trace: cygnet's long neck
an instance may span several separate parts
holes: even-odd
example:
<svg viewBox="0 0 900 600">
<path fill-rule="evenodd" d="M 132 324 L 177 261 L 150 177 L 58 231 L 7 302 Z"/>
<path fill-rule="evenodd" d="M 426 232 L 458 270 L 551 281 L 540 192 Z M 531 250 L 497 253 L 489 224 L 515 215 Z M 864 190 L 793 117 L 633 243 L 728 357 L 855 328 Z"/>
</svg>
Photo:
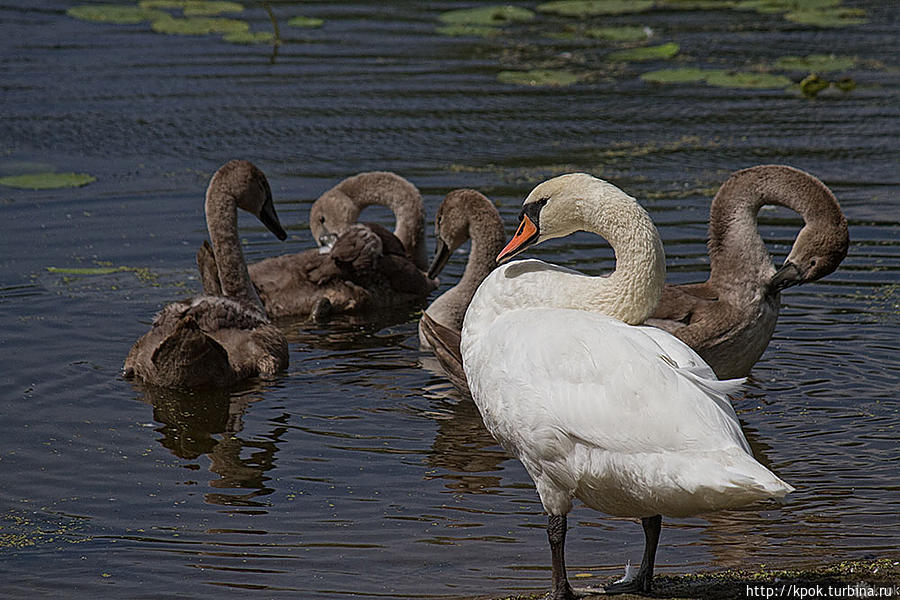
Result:
<svg viewBox="0 0 900 600">
<path fill-rule="evenodd" d="M 236 200 L 232 195 L 218 188 L 216 178 L 213 178 L 207 191 L 205 209 L 208 230 L 212 245 L 223 295 L 241 302 L 250 304 L 264 310 L 263 305 L 251 281 L 244 258 L 239 238 Z"/>
<path fill-rule="evenodd" d="M 491 208 L 492 212 L 484 211 L 474 212 L 470 217 L 468 225 L 471 242 L 468 260 L 463 274 L 458 283 L 433 301 L 427 309 L 429 316 L 440 324 L 457 330 L 461 329 L 466 311 L 478 287 L 496 266 L 496 257 L 505 245 L 503 224 L 495 210 Z"/>
<path fill-rule="evenodd" d="M 710 283 L 723 290 L 738 288 L 748 285 L 762 285 L 770 279 L 775 271 L 772 260 L 758 231 L 757 218 L 760 208 L 765 205 L 778 205 L 786 207 L 800 214 L 807 227 L 830 227 L 844 218 L 835 198 L 828 188 L 817 179 L 800 170 L 781 165 L 762 165 L 735 172 L 721 187 L 711 204 L 709 232 Z"/>
<path fill-rule="evenodd" d="M 612 189 L 614 196 L 619 196 L 612 202 L 595 202 L 589 198 L 577 202 L 578 213 L 583 223 L 582 229 L 596 233 L 608 241 L 615 253 L 616 268 L 608 277 L 575 277 L 561 285 L 558 292 L 575 300 L 573 307 L 601 312 L 630 324 L 640 324 L 653 313 L 660 299 L 665 280 L 665 255 L 658 231 L 646 211 L 635 201 L 613 186 L 600 181 Z"/>
<path fill-rule="evenodd" d="M 395 215 L 395 228 L 394 233 L 401 242 L 409 255 L 420 270 L 427 270 L 427 260 L 425 242 L 425 219 L 424 204 L 418 189 L 412 184 L 398 175 L 388 172 L 369 172 L 350 177 L 337 186 L 357 207 L 357 216 L 365 207 L 377 204 L 388 207 Z"/>
</svg>

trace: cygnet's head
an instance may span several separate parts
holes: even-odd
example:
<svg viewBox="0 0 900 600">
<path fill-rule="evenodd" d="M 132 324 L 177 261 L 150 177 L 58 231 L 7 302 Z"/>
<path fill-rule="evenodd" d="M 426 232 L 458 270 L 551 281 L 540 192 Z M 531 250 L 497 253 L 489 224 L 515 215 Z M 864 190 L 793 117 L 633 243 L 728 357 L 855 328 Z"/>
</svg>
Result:
<svg viewBox="0 0 900 600">
<path fill-rule="evenodd" d="M 789 287 L 817 280 L 833 272 L 846 257 L 849 245 L 849 237 L 846 219 L 841 215 L 834 222 L 806 224 L 799 232 L 791 251 L 784 264 L 771 279 L 770 286 L 776 290 L 782 290 Z"/>
<path fill-rule="evenodd" d="M 341 190 L 332 188 L 321 195 L 313 204 L 310 210 L 309 225 L 311 233 L 321 251 L 329 251 L 339 236 L 355 223 L 359 214 L 359 207 Z"/>
<path fill-rule="evenodd" d="M 287 235 L 281 225 L 275 210 L 271 189 L 266 177 L 261 170 L 250 162 L 245 160 L 231 160 L 217 170 L 210 182 L 207 195 L 212 196 L 220 194 L 234 198 L 237 207 L 254 214 L 265 226 L 281 240 L 286 239 Z"/>
<path fill-rule="evenodd" d="M 436 277 L 443 269 L 453 252 L 470 239 L 470 220 L 473 215 L 473 209 L 479 200 L 490 203 L 480 192 L 472 189 L 455 189 L 447 194 L 439 207 L 435 220 L 435 229 L 436 243 L 435 254 L 427 274 L 430 279 Z"/>
</svg>

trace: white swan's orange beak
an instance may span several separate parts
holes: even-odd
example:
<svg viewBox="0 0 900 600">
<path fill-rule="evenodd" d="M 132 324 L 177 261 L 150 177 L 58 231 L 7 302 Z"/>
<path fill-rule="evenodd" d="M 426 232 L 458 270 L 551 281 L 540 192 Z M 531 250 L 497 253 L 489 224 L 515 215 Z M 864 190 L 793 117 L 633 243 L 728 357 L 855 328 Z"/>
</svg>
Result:
<svg viewBox="0 0 900 600">
<path fill-rule="evenodd" d="M 514 236 L 499 254 L 496 259 L 497 263 L 500 264 L 516 255 L 531 245 L 537 239 L 539 232 L 537 227 L 531 219 L 524 213 L 518 229 Z"/>
</svg>

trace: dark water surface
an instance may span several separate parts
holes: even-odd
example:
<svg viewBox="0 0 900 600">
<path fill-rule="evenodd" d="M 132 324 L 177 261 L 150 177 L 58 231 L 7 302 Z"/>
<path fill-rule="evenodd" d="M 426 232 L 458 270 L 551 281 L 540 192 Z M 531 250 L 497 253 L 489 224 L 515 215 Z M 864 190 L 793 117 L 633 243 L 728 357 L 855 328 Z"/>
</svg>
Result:
<svg viewBox="0 0 900 600">
<path fill-rule="evenodd" d="M 840 270 L 821 282 L 786 292 L 777 331 L 736 408 L 758 457 L 798 489 L 786 505 L 666 522 L 658 562 L 660 572 L 732 567 L 793 567 L 894 552 L 900 541 L 900 455 L 897 444 L 900 280 L 900 80 L 896 50 L 900 27 L 894 2 L 853 3 L 867 12 L 868 24 L 828 29 L 792 23 L 776 14 L 719 10 L 661 10 L 584 21 L 546 15 L 491 38 L 436 35 L 439 13 L 472 4 L 448 2 L 348 3 L 271 2 L 283 38 L 280 46 L 230 44 L 215 36 L 169 36 L 152 32 L 150 26 L 84 22 L 65 15 L 72 2 L 0 2 L 0 176 L 45 170 L 88 172 L 98 180 L 83 188 L 37 191 L 0 188 L 0 597 L 57 597 L 434 598 L 540 589 L 548 582 L 550 561 L 540 504 L 525 471 L 491 442 L 472 403 L 458 400 L 439 376 L 426 369 L 417 345 L 415 313 L 369 327 L 285 325 L 292 351 L 288 374 L 232 393 L 196 397 L 145 392 L 118 377 L 125 354 L 162 304 L 198 291 L 193 252 L 206 236 L 201 201 L 210 174 L 230 157 L 250 158 L 268 174 L 289 241 L 280 244 L 252 219 L 241 222 L 249 260 L 310 247 L 306 215 L 312 199 L 345 176 L 371 169 L 397 170 L 423 189 L 430 220 L 443 194 L 454 187 L 477 187 L 499 204 L 511 232 L 519 204 L 535 183 L 561 172 L 584 169 L 611 180 L 642 200 L 660 227 L 673 281 L 701 280 L 707 264 L 704 243 L 709 197 L 732 170 L 761 163 L 784 162 L 815 173 L 835 191 L 850 221 L 851 249 Z M 783 56 L 816 53 L 855 57 L 853 92 L 829 90 L 810 100 L 795 91 L 645 84 L 639 74 L 672 65 L 754 70 Z M 568 548 L 570 572 L 601 581 L 641 558 L 641 527 L 582 508 L 574 510 Z M 655 43 L 678 42 L 682 51 L 674 60 L 614 64 L 604 57 L 622 44 L 548 36 L 572 26 L 649 25 Z M 580 235 L 532 254 L 596 273 L 611 268 L 611 252 L 595 237 Z M 570 88 L 533 88 L 498 83 L 498 71 L 565 67 L 588 77 Z M 788 211 L 765 210 L 760 225 L 779 263 L 801 223 Z M 266 10 L 249 1 L 243 16 L 257 32 L 272 30 Z M 128 266 L 141 270 L 79 276 L 46 268 Z M 286 19 L 301 14 L 326 19 L 319 29 L 291 28 Z M 456 281 L 463 257 L 447 266 L 445 284 Z"/>
</svg>

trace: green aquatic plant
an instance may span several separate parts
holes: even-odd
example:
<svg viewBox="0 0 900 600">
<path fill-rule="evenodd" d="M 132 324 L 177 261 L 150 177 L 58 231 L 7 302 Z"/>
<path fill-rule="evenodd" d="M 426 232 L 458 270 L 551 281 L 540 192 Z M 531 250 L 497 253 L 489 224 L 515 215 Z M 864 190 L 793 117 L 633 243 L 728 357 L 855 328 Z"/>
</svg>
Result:
<svg viewBox="0 0 900 600">
<path fill-rule="evenodd" d="M 302 16 L 296 16 L 287 21 L 288 26 L 303 28 L 317 28 L 322 27 L 324 23 L 324 19 Z"/>
<path fill-rule="evenodd" d="M 767 89 L 788 87 L 792 81 L 785 76 L 776 74 L 732 71 L 720 69 L 677 68 L 679 69 L 666 69 L 644 73 L 640 76 L 642 80 L 653 83 L 669 84 L 702 82 L 719 87 Z"/>
<path fill-rule="evenodd" d="M 837 6 L 841 4 L 841 0 L 740 0 L 735 7 L 739 10 L 751 10 L 762 13 L 769 13 L 773 14 L 804 10 L 822 10 Z"/>
<path fill-rule="evenodd" d="M 584 33 L 589 37 L 602 39 L 613 42 L 628 42 L 644 40 L 650 37 L 653 34 L 649 27 L 635 26 L 621 26 L 619 27 L 606 27 L 589 29 Z"/>
<path fill-rule="evenodd" d="M 226 34 L 232 34 L 249 32 L 250 28 L 249 23 L 236 19 L 212 17 L 196 17 L 178 18 L 168 15 L 162 18 L 156 19 L 151 22 L 151 27 L 155 32 L 172 35 L 204 35 L 213 33 Z"/>
<path fill-rule="evenodd" d="M 459 25 L 449 25 L 438 27 L 435 32 L 444 35 L 462 37 L 466 36 L 477 37 L 490 37 L 498 35 L 502 33 L 502 28 L 479 25 L 473 25 L 461 24 Z"/>
<path fill-rule="evenodd" d="M 657 8 L 684 10 L 708 10 L 727 9 L 735 7 L 737 3 L 735 0 L 657 0 Z"/>
<path fill-rule="evenodd" d="M 840 0 L 744 0 L 737 3 L 736 8 L 740 10 L 752 10 L 762 13 L 783 14 L 785 19 L 800 24 L 824 27 L 838 27 L 861 24 L 867 22 L 865 9 L 843 7 Z"/>
<path fill-rule="evenodd" d="M 706 69 L 686 67 L 687 68 L 679 68 L 663 69 L 644 73 L 639 77 L 643 80 L 652 83 L 671 84 L 700 82 L 704 81 L 710 70 Z"/>
<path fill-rule="evenodd" d="M 811 54 L 806 56 L 785 56 L 777 59 L 774 64 L 775 67 L 782 70 L 789 70 L 815 72 L 822 72 L 843 71 L 851 68 L 855 65 L 856 61 L 853 57 L 819 54 Z"/>
<path fill-rule="evenodd" d="M 844 92 L 849 92 L 856 89 L 857 85 L 856 81 L 849 77 L 845 77 L 831 84 Z"/>
<path fill-rule="evenodd" d="M 141 0 L 138 5 L 142 8 L 150 9 L 181 10 L 186 17 L 197 16 L 212 16 L 231 13 L 241 13 L 244 9 L 242 4 L 236 2 L 212 0 Z"/>
<path fill-rule="evenodd" d="M 537 69 L 536 70 L 520 71 L 501 71 L 496 78 L 502 83 L 539 87 L 546 86 L 567 86 L 576 83 L 581 77 L 576 74 L 565 70 Z"/>
<path fill-rule="evenodd" d="M 783 75 L 765 73 L 747 72 L 741 72 L 721 70 L 712 70 L 710 74 L 704 79 L 707 84 L 719 87 L 739 88 L 762 89 L 784 88 L 791 84 L 791 80 Z"/>
<path fill-rule="evenodd" d="M 126 272 L 133 273 L 138 280 L 146 283 L 150 283 L 154 282 L 158 279 L 158 275 L 149 269 L 144 267 L 114 266 L 111 262 L 105 261 L 96 261 L 96 267 L 60 267 L 50 266 L 44 268 L 48 273 L 62 275 L 63 283 L 68 283 L 76 281 L 75 277 L 94 276 L 100 276 Z"/>
<path fill-rule="evenodd" d="M 640 47 L 622 50 L 610 53 L 607 58 L 614 61 L 642 61 L 649 60 L 668 59 L 674 57 L 679 51 L 679 45 L 675 43 L 667 43 L 663 45 Z"/>
<path fill-rule="evenodd" d="M 440 21 L 449 25 L 467 25 L 496 27 L 518 22 L 526 22 L 534 19 L 534 12 L 528 9 L 511 5 L 496 5 L 475 8 L 454 10 L 443 13 L 438 17 Z"/>
<path fill-rule="evenodd" d="M 538 5 L 536 10 L 540 12 L 557 14 L 565 16 L 578 17 L 585 17 L 597 15 L 608 15 L 634 13 L 646 11 L 652 8 L 654 4 L 654 0 L 556 0 Z"/>
<path fill-rule="evenodd" d="M 80 5 L 69 8 L 65 13 L 69 16 L 79 20 L 117 24 L 136 24 L 165 16 L 165 13 L 136 5 L 106 4 L 97 4 L 93 5 Z"/>
<path fill-rule="evenodd" d="M 255 31 L 234 31 L 223 35 L 223 40 L 230 43 L 251 45 L 252 44 L 273 44 L 276 40 L 275 35 L 271 32 Z"/>
<path fill-rule="evenodd" d="M 829 9 L 822 9 L 798 10 L 789 12 L 784 15 L 786 19 L 792 22 L 800 24 L 822 27 L 840 27 L 863 24 L 868 22 L 865 9 L 834 7 Z"/>
<path fill-rule="evenodd" d="M 35 173 L 0 177 L 0 185 L 19 189 L 38 190 L 54 189 L 84 186 L 96 180 L 96 178 L 88 174 L 71 172 L 65 173 L 46 172 L 44 173 Z"/>
<path fill-rule="evenodd" d="M 829 87 L 830 82 L 814 73 L 804 78 L 799 85 L 804 96 L 809 97 L 814 97 L 821 91 Z"/>
</svg>

